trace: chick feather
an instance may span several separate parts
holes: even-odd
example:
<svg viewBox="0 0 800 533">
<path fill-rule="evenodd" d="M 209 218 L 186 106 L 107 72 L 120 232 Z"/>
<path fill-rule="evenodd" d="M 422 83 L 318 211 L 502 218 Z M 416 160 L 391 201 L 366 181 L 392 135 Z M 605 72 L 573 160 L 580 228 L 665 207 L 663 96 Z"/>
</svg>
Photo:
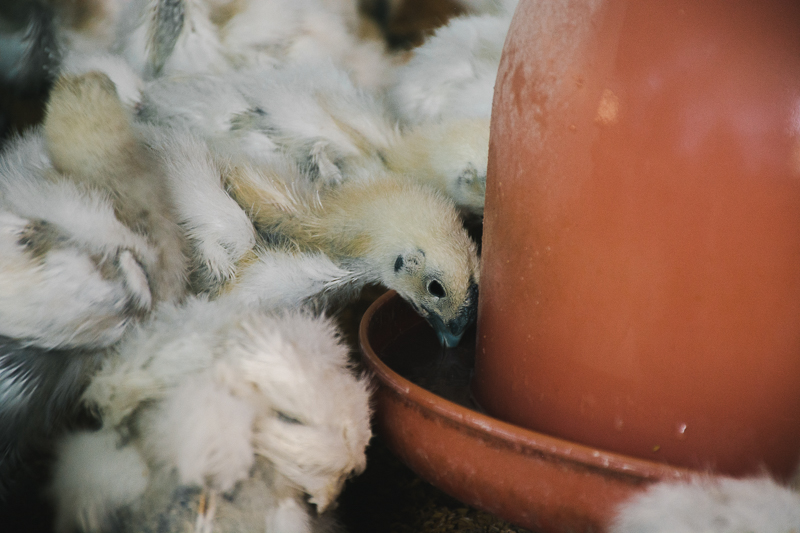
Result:
<svg viewBox="0 0 800 533">
<path fill-rule="evenodd" d="M 360 20 L 355 3 L 347 0 L 250 0 L 228 1 L 198 0 L 132 0 L 121 15 L 107 22 L 115 27 L 116 43 L 102 49 L 121 54 L 141 76 L 147 79 L 180 74 L 227 73 L 241 69 L 291 63 L 317 62 L 321 59 L 331 60 L 350 73 L 360 85 L 373 88 L 385 87 L 389 79 L 392 61 L 383 42 L 375 39 L 359 39 Z"/>
<path fill-rule="evenodd" d="M 120 55 L 146 80 L 163 75 L 212 72 L 224 72 L 230 68 L 220 41 L 217 28 L 211 20 L 209 7 L 204 0 L 133 0 L 126 7 L 116 28 L 116 41 L 110 50 Z"/>
<path fill-rule="evenodd" d="M 172 198 L 164 179 L 164 171 L 155 155 L 137 135 L 128 112 L 120 100 L 114 84 L 106 75 L 95 71 L 79 76 L 63 76 L 58 79 L 48 101 L 43 127 L 46 146 L 53 165 L 63 179 L 73 180 L 77 184 L 106 192 L 113 203 L 115 217 L 134 232 L 143 236 L 156 252 L 155 260 L 140 259 L 147 271 L 149 285 L 155 301 L 178 301 L 186 292 L 186 278 L 189 265 L 184 237 L 177 221 Z"/>
<path fill-rule="evenodd" d="M 80 413 L 79 400 L 81 393 L 88 383 L 88 377 L 97 370 L 102 359 L 102 350 L 48 349 L 35 346 L 26 341 L 0 336 L 0 504 L 28 479 L 38 479 L 42 474 L 37 465 L 41 464 L 41 458 L 52 452 L 51 442 L 73 424 Z"/>
<path fill-rule="evenodd" d="M 332 504 L 348 476 L 365 468 L 365 449 L 371 436 L 368 380 L 355 376 L 348 361 L 348 353 L 331 321 L 300 312 L 280 313 L 251 309 L 232 297 L 213 301 L 197 297 L 180 306 L 164 304 L 116 348 L 87 388 L 84 399 L 103 419 L 102 431 L 77 433 L 63 439 L 53 487 L 62 532 L 77 526 L 92 530 L 105 530 L 117 515 L 125 517 L 123 531 L 140 531 L 145 523 L 166 519 L 186 509 L 175 501 L 176 494 L 204 492 L 217 502 L 214 516 L 193 514 L 214 523 L 214 531 L 239 531 L 238 525 L 288 520 L 301 530 L 314 519 L 303 498 L 307 494 L 320 513 Z M 121 466 L 107 470 L 96 465 L 106 463 L 110 465 L 144 465 L 124 479 L 115 474 Z M 86 454 L 79 441 L 93 441 L 104 453 Z"/>
<path fill-rule="evenodd" d="M 94 73 L 78 77 L 61 77 L 53 89 L 43 125 L 11 141 L 0 157 L 0 333 L 8 342 L 2 356 L 8 364 L 0 375 L 4 399 L 0 406 L 0 431 L 4 436 L 0 469 L 11 470 L 15 467 L 14 455 L 25 455 L 28 449 L 54 436 L 77 415 L 76 400 L 94 367 L 89 363 L 99 357 L 160 301 L 179 301 L 184 297 L 187 262 L 183 249 L 183 235 L 173 215 L 163 173 L 152 153 L 134 132 L 129 117 L 108 78 Z M 53 417 L 41 413 L 59 412 Z M 26 431 L 17 431 L 24 422 Z"/>
<path fill-rule="evenodd" d="M 273 246 L 293 247 L 306 254 L 323 253 L 337 266 L 348 272 L 342 284 L 340 278 L 328 284 L 327 289 L 347 288 L 348 292 L 367 283 L 378 283 L 395 290 L 432 324 L 444 345 L 454 346 L 476 317 L 479 264 L 475 245 L 468 235 L 452 202 L 430 189 L 397 176 L 349 181 L 320 194 L 297 170 L 294 179 L 288 179 L 286 166 L 277 175 L 265 167 L 242 166 L 233 167 L 226 179 L 230 193 L 248 214 L 260 234 Z M 246 269 L 260 269 L 263 263 L 256 260 L 244 263 Z"/>
<path fill-rule="evenodd" d="M 29 473 L 20 466 L 37 454 L 48 451 L 48 443 L 74 421 L 79 412 L 77 400 L 100 360 L 104 349 L 120 340 L 131 324 L 150 311 L 153 297 L 142 262 L 155 262 L 156 252 L 142 236 L 135 233 L 117 219 L 110 198 L 101 191 L 89 189 L 63 177 L 52 165 L 42 129 L 35 129 L 9 142 L 0 159 L 0 476 L 9 487 L 0 487 L 0 500 L 11 487 L 11 481 Z"/>
<path fill-rule="evenodd" d="M 156 252 L 143 237 L 133 232 L 116 218 L 111 200 L 102 191 L 85 189 L 62 177 L 51 165 L 43 134 L 37 129 L 9 144 L 0 162 L 0 261 L 0 334 L 46 348 L 101 347 L 117 342 L 130 322 L 148 311 L 152 303 L 152 294 L 143 265 L 156 262 Z"/>
<path fill-rule="evenodd" d="M 446 25 L 440 28 L 422 45 L 414 49 L 412 57 L 405 63 L 397 67 L 393 77 L 394 83 L 388 90 L 386 102 L 403 125 L 413 125 L 433 121 L 479 117 L 486 118 L 490 117 L 495 81 L 503 47 L 513 11 L 501 10 L 500 14 L 473 15 L 454 18 Z"/>
<path fill-rule="evenodd" d="M 800 494 L 766 477 L 738 479 L 721 477 L 715 478 L 708 477 L 682 482 L 660 482 L 620 506 L 609 530 L 613 533 L 736 533 L 742 532 L 763 533 L 788 533 L 800 530 Z"/>
<path fill-rule="evenodd" d="M 201 292 L 206 288 L 223 284 L 235 275 L 237 262 L 253 249 L 256 242 L 255 229 L 245 213 L 223 189 L 222 177 L 229 163 L 215 158 L 205 142 L 185 130 L 142 127 L 165 172 L 165 181 L 173 200 L 176 217 L 189 244 L 192 266 L 190 275 L 191 285 L 194 290 Z"/>
<path fill-rule="evenodd" d="M 400 132 L 380 99 L 354 85 L 346 73 L 328 61 L 313 65 L 296 65 L 242 72 L 229 76 L 189 76 L 159 79 L 148 85 L 143 96 L 141 118 L 155 124 L 188 128 L 206 140 L 215 152 L 233 160 L 273 164 L 277 158 L 288 155 L 320 186 L 336 185 L 346 180 L 385 174 L 387 169 L 430 186 L 451 197 L 466 214 L 482 215 L 488 149 L 489 118 L 455 120 L 444 123 L 428 122 Z"/>
<path fill-rule="evenodd" d="M 386 167 L 396 173 L 412 177 L 416 181 L 432 187 L 452 199 L 466 218 L 483 216 L 488 162 L 489 130 L 489 117 L 475 117 L 425 123 L 406 129 L 393 145 L 383 153 Z"/>
</svg>

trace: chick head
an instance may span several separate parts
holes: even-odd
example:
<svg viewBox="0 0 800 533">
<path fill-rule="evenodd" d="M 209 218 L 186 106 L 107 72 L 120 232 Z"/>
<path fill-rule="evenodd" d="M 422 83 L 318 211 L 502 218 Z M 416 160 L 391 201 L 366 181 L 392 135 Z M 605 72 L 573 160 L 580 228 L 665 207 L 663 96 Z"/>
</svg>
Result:
<svg viewBox="0 0 800 533">
<path fill-rule="evenodd" d="M 453 203 L 434 189 L 396 177 L 380 181 L 373 194 L 377 199 L 370 203 L 370 209 L 376 210 L 372 218 L 377 221 L 369 230 L 367 245 L 370 249 L 362 255 L 368 257 L 377 273 L 377 278 L 387 287 L 394 290 L 431 324 L 443 345 L 450 347 L 456 346 L 466 330 L 476 319 L 479 276 L 480 271 L 476 245 L 468 235 Z"/>
<path fill-rule="evenodd" d="M 467 328 L 474 323 L 477 313 L 478 287 L 478 275 L 477 260 L 473 242 L 468 242 L 472 249 L 453 246 L 447 249 L 437 246 L 411 249 L 397 254 L 393 265 L 393 279 L 386 285 L 397 291 L 433 327 L 441 344 L 447 347 L 455 347 L 460 341 Z"/>
<path fill-rule="evenodd" d="M 277 318 L 269 324 L 262 322 L 242 322 L 239 334 L 231 338 L 228 353 L 231 361 L 235 361 L 232 381 L 239 381 L 235 394 L 247 398 L 258 411 L 254 426 L 254 448 L 256 453 L 273 463 L 277 471 L 299 489 L 310 496 L 309 500 L 321 513 L 332 504 L 350 475 L 362 472 L 366 466 L 365 449 L 371 437 L 369 400 L 370 388 L 367 379 L 355 376 L 348 362 L 348 349 L 340 340 L 330 320 L 293 312 Z"/>
</svg>

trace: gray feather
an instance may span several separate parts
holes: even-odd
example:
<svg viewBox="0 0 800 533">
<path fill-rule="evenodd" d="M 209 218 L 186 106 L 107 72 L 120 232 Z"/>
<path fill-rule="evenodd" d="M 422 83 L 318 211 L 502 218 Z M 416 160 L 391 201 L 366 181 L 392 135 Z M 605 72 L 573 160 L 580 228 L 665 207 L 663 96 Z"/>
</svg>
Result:
<svg viewBox="0 0 800 533">
<path fill-rule="evenodd" d="M 158 0 L 153 13 L 153 22 L 148 40 L 149 50 L 150 74 L 155 77 L 159 75 L 167 60 L 171 55 L 179 36 L 183 29 L 185 21 L 185 7 L 184 0 Z"/>
<path fill-rule="evenodd" d="M 79 399 L 91 373 L 97 368 L 100 358 L 98 353 L 73 350 L 48 350 L 29 345 L 23 341 L 0 336 L 0 502 L 18 479 L 25 475 L 23 463 L 35 453 L 46 451 L 47 441 L 75 422 L 79 412 Z"/>
</svg>

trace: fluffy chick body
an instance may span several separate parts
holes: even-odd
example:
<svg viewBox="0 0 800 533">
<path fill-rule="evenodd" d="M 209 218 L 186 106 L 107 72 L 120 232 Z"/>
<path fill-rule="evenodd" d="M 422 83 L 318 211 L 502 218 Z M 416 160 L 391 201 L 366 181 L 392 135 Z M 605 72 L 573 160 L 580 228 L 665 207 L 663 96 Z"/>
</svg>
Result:
<svg viewBox="0 0 800 533">
<path fill-rule="evenodd" d="M 53 488 L 58 506 L 59 529 L 103 530 L 113 524 L 114 514 L 122 513 L 131 531 L 153 519 L 153 512 L 163 517 L 181 511 L 174 508 L 176 491 L 197 489 L 217 498 L 219 523 L 211 516 L 201 517 L 214 523 L 214 531 L 237 531 L 235 524 L 267 522 L 288 514 L 292 527 L 275 531 L 306 531 L 312 517 L 303 500 L 306 493 L 320 513 L 334 501 L 348 476 L 365 468 L 364 450 L 370 438 L 369 388 L 365 379 L 354 376 L 348 362 L 348 352 L 330 321 L 299 313 L 275 314 L 243 308 L 236 299 L 225 298 L 211 302 L 199 297 L 181 306 L 163 305 L 150 321 L 131 333 L 93 379 L 83 398 L 102 416 L 104 427 L 100 432 L 71 434 L 62 445 Z M 127 469 L 131 475 L 119 475 L 114 466 Z"/>
<path fill-rule="evenodd" d="M 609 529 L 610 533 L 736 533 L 745 531 L 755 533 L 790 533 L 800 529 L 800 494 L 768 478 L 735 479 L 719 477 L 715 478 L 700 478 L 683 482 L 659 482 L 621 505 Z"/>
<path fill-rule="evenodd" d="M 51 164 L 44 136 L 38 129 L 10 143 L 0 162 L 0 311 L 0 334 L 44 348 L 102 347 L 116 342 L 131 322 L 149 310 L 153 300 L 144 265 L 155 264 L 158 255 L 149 242 L 119 221 L 107 193 L 82 187 L 58 172 Z"/>
<path fill-rule="evenodd" d="M 432 324 L 444 344 L 454 346 L 476 315 L 479 266 L 475 245 L 469 237 L 452 202 L 432 190 L 398 176 L 386 176 L 368 180 L 352 180 L 321 194 L 300 175 L 287 181 L 285 169 L 278 177 L 262 167 L 238 166 L 227 177 L 229 192 L 248 214 L 257 229 L 272 246 L 292 247 L 307 254 L 321 253 L 348 274 L 327 284 L 329 290 L 342 286 L 378 283 L 395 290 Z M 245 265 L 247 269 L 259 269 L 263 262 L 253 259 Z"/>
<path fill-rule="evenodd" d="M 187 261 L 183 251 L 183 237 L 169 206 L 170 200 L 159 165 L 135 134 L 110 81 L 102 75 L 91 74 L 78 78 L 61 78 L 53 90 L 44 125 L 11 142 L 0 159 L 0 333 L 3 339 L 0 354 L 0 470 L 12 470 L 16 458 L 57 433 L 76 412 L 76 399 L 105 349 L 119 341 L 132 324 L 143 318 L 158 301 L 178 301 L 184 296 Z"/>
<path fill-rule="evenodd" d="M 447 25 L 440 28 L 422 45 L 416 48 L 409 61 L 396 67 L 392 86 L 388 89 L 387 102 L 397 119 L 404 125 L 412 125 L 466 118 L 490 117 L 495 81 L 505 40 L 514 10 L 500 10 L 500 14 L 464 16 L 451 19 Z"/>
<path fill-rule="evenodd" d="M 384 152 L 384 160 L 387 168 L 396 173 L 412 177 L 416 181 L 430 186 L 451 198 L 466 217 L 482 217 L 484 210 L 488 156 L 490 121 L 489 116 L 483 117 L 456 119 L 439 122 L 431 122 L 406 129 L 394 144 Z"/>
<path fill-rule="evenodd" d="M 376 88 L 385 86 L 389 77 L 391 62 L 384 43 L 376 39 L 363 40 L 358 37 L 359 17 L 355 2 L 344 0 L 252 0 L 226 1 L 200 0 L 134 0 L 120 18 L 117 27 L 117 41 L 111 49 L 122 55 L 144 78 L 151 79 L 164 75 L 215 73 L 228 73 L 239 69 L 291 63 L 317 62 L 321 59 L 331 60 L 349 72 L 360 85 Z"/>
<path fill-rule="evenodd" d="M 141 117 L 152 123 L 188 128 L 209 142 L 216 152 L 234 160 L 268 164 L 287 153 L 321 188 L 346 181 L 384 174 L 387 169 L 435 188 L 453 199 L 465 213 L 482 215 L 488 149 L 489 117 L 467 118 L 442 123 L 430 122 L 400 131 L 379 99 L 355 86 L 346 74 L 328 61 L 313 65 L 298 65 L 242 72 L 232 76 L 199 76 L 159 79 L 148 85 L 143 98 Z"/>
<path fill-rule="evenodd" d="M 145 267 L 154 301 L 177 301 L 185 294 L 188 262 L 183 234 L 178 224 L 172 197 L 164 178 L 164 171 L 154 154 L 137 135 L 128 112 L 118 97 L 114 83 L 104 73 L 90 72 L 80 76 L 63 76 L 57 81 L 48 101 L 43 128 L 46 144 L 53 166 L 60 174 L 60 179 L 68 179 L 89 188 L 106 192 L 113 203 L 115 217 L 134 232 L 144 237 L 156 252 L 154 260 L 139 259 Z"/>
</svg>

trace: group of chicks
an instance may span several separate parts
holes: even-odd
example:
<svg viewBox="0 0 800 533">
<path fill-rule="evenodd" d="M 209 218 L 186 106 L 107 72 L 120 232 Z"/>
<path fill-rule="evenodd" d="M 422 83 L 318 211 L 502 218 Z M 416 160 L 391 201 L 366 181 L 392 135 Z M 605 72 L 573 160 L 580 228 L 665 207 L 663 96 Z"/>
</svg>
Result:
<svg viewBox="0 0 800 533">
<path fill-rule="evenodd" d="M 0 7 L 0 77 L 6 85 L 33 86 L 43 71 L 53 80 L 42 124 L 8 141 L 0 154 L 0 501 L 27 472 L 27 460 L 43 451 L 49 458 L 47 495 L 54 504 L 57 532 L 205 533 L 216 532 L 316 533 L 341 529 L 330 512 L 347 477 L 364 470 L 370 436 L 370 382 L 351 365 L 349 350 L 331 316 L 370 283 L 394 289 L 430 323 L 444 346 L 455 346 L 475 318 L 480 271 L 476 247 L 464 228 L 464 220 L 481 220 L 486 180 L 490 112 L 495 76 L 516 0 L 459 0 L 466 14 L 453 19 L 411 52 L 392 52 L 353 0 L 58 0 L 54 11 L 34 0 L 16 0 Z M 616 533 L 695 531 L 795 531 L 800 523 L 800 495 L 768 479 L 657 484 L 620 508 L 610 529 Z M 10 24 L 2 16 L 17 7 L 25 22 Z"/>
<path fill-rule="evenodd" d="M 475 319 L 480 273 L 477 249 L 463 222 L 482 217 L 493 82 L 515 1 L 492 0 L 465 4 L 472 14 L 454 20 L 412 53 L 393 53 L 369 29 L 354 0 L 89 0 L 66 4 L 50 18 L 34 17 L 16 37 L 20 80 L 37 60 L 54 76 L 42 124 L 9 140 L 0 155 L 0 475 L 7 481 L 20 474 L 30 450 L 54 450 L 48 493 L 55 506 L 57 531 L 215 532 L 254 531 L 301 533 L 336 529 L 328 513 L 347 477 L 364 469 L 370 433 L 370 381 L 353 370 L 346 344 L 330 316 L 369 283 L 394 289 L 431 324 L 444 346 L 455 346 Z"/>
</svg>

